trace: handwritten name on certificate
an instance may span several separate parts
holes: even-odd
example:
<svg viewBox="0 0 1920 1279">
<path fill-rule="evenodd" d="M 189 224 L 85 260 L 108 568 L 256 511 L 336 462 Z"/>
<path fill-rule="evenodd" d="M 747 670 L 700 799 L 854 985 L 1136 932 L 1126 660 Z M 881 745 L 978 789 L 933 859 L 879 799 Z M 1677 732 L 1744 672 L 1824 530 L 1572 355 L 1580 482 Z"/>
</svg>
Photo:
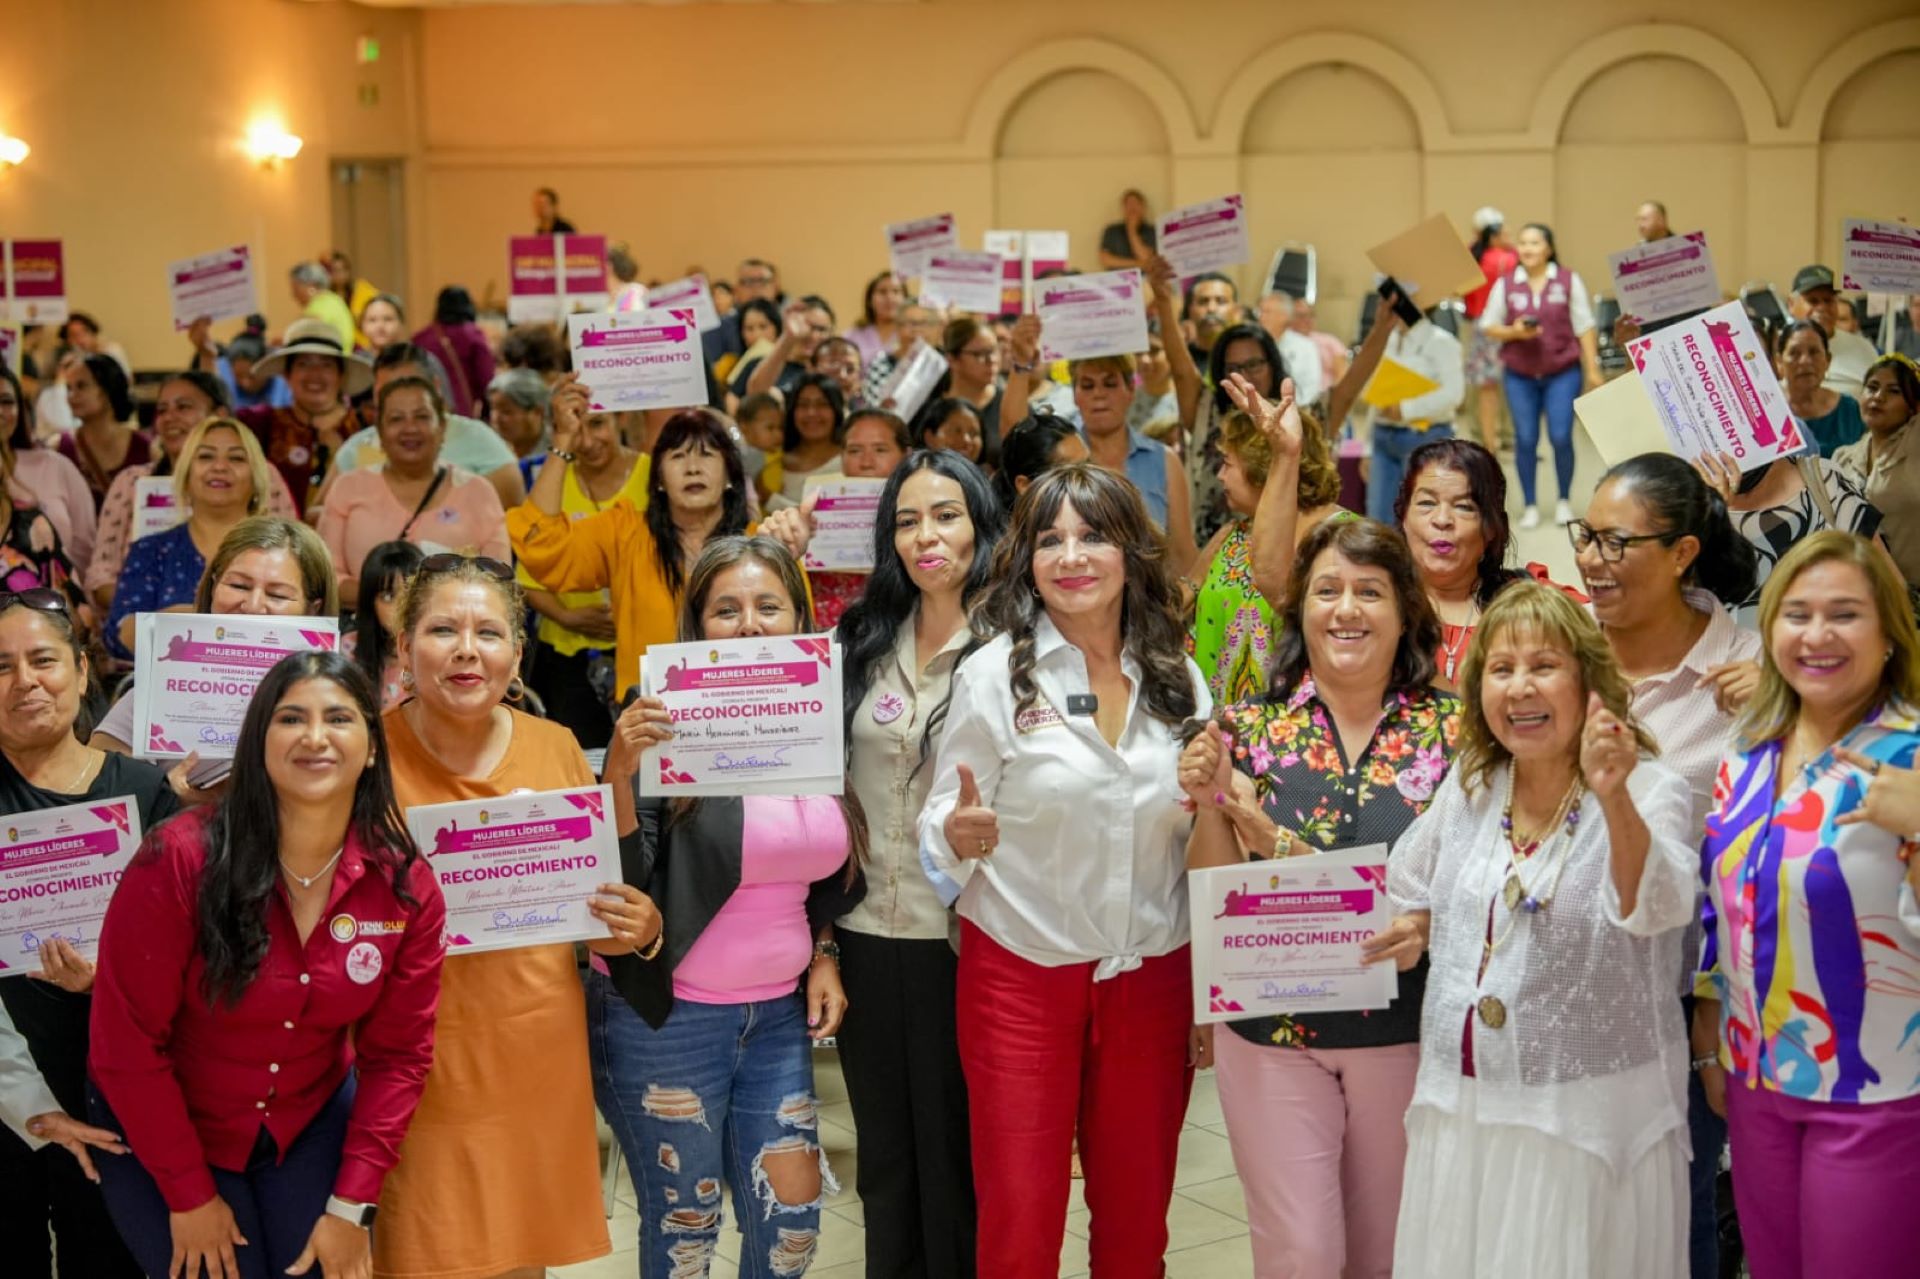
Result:
<svg viewBox="0 0 1920 1279">
<path fill-rule="evenodd" d="M 618 411 L 703 405 L 707 402 L 706 377 L 700 333 L 692 309 L 615 313 L 578 313 L 568 316 L 573 366 L 591 395 L 590 408 L 596 411 Z"/>
<path fill-rule="evenodd" d="M 406 823 L 440 882 L 447 909 L 447 948 L 453 954 L 610 937 L 609 926 L 589 913 L 588 906 L 602 884 L 620 880 L 621 870 L 610 787 L 604 785 L 577 789 L 517 793 L 493 798 L 408 808 Z"/>
<path fill-rule="evenodd" d="M 1349 850 L 1189 871 L 1188 877 L 1193 947 L 1194 1016 L 1198 1022 L 1221 1022 L 1260 1016 L 1387 1008 L 1398 991 L 1394 964 L 1364 964 L 1361 943 L 1387 927 L 1392 915 L 1385 890 L 1387 847 L 1373 845 Z"/>
<path fill-rule="evenodd" d="M 204 760 L 232 758 L 244 715 L 258 685 L 278 662 L 292 653 L 338 648 L 338 621 L 334 618 L 155 613 L 138 615 L 136 626 L 135 736 L 132 753 L 143 758 L 180 758 L 196 751 Z"/>
<path fill-rule="evenodd" d="M 1138 269 L 1129 269 L 1047 279 L 1034 285 L 1035 311 L 1042 323 L 1041 359 L 1048 361 L 1082 359 L 1143 352 L 1149 347 L 1143 281 Z"/>
<path fill-rule="evenodd" d="M 107 800 L 10 814 L 0 819 L 0 925 L 0 977 L 17 976 L 37 969 L 39 944 L 47 940 L 63 939 L 89 959 L 97 953 L 99 928 L 125 868 L 141 842 L 142 830 L 134 798 L 119 797 Z"/>
<path fill-rule="evenodd" d="M 664 703 L 670 715 L 673 739 L 644 751 L 637 780 L 642 797 L 765 794 L 842 794 L 844 785 L 842 733 L 841 651 L 826 635 L 764 637 L 651 646 L 642 657 L 643 687 Z"/>
<path fill-rule="evenodd" d="M 812 512 L 813 532 L 802 561 L 808 570 L 871 573 L 874 568 L 874 527 L 886 479 L 836 476 L 809 480 L 804 487 L 808 494 L 817 494 Z"/>
</svg>

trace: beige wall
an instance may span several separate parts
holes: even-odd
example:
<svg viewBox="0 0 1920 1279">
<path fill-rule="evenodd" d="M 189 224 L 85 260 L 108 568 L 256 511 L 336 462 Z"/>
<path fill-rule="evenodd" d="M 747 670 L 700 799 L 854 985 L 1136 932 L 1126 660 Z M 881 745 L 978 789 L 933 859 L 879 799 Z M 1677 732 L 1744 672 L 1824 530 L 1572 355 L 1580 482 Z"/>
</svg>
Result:
<svg viewBox="0 0 1920 1279">
<path fill-rule="evenodd" d="M 1908 0 L 1851 0 L 1845 5 L 1704 0 L 1677 26 L 1667 5 L 1371 0 L 1333 17 L 1312 6 L 1197 0 L 921 0 L 917 3 L 603 5 L 372 11 L 332 0 L 66 0 L 37 10 L 41 42 L 0 44 L 0 127 L 34 143 L 34 158 L 0 183 L 0 227 L 67 237 L 78 300 L 101 312 L 142 361 L 172 356 L 159 275 L 165 260 L 237 237 L 263 240 L 275 323 L 285 322 L 284 265 L 325 238 L 328 156 L 396 155 L 410 160 L 410 298 L 457 279 L 483 293 L 502 284 L 505 236 L 527 229 L 529 189 L 554 184 L 580 227 L 630 241 L 648 276 L 671 276 L 696 263 L 726 277 L 747 252 L 774 258 L 790 286 L 827 292 L 849 319 L 864 278 L 884 265 L 883 223 L 951 209 L 969 244 L 991 226 L 1065 227 L 1085 265 L 1120 187 L 1139 186 L 1160 204 L 1246 190 L 1261 262 L 1282 238 L 1317 244 L 1326 322 L 1344 331 L 1370 272 L 1361 250 L 1434 208 L 1465 224 L 1481 203 L 1554 224 L 1565 258 L 1600 285 L 1607 254 L 1632 240 L 1632 207 L 1646 195 L 1666 199 L 1679 229 L 1707 229 L 1727 289 L 1834 253 L 1842 216 L 1920 216 L 1920 24 Z M 230 149 L 249 112 L 273 106 L 308 142 L 285 173 L 258 173 Z M 361 106 L 351 41 L 364 30 L 383 35 L 379 104 Z"/>
</svg>

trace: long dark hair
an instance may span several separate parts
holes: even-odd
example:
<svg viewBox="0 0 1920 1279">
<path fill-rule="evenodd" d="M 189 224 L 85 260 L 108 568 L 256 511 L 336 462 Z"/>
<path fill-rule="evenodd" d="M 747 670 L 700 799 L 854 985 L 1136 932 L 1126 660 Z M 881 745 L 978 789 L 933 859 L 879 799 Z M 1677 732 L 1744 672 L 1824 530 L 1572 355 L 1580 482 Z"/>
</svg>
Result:
<svg viewBox="0 0 1920 1279">
<path fill-rule="evenodd" d="M 453 327 L 474 323 L 477 319 L 477 309 L 471 294 L 464 286 L 450 285 L 442 288 L 436 298 L 435 309 L 435 323 L 445 327 Z"/>
<path fill-rule="evenodd" d="M 1013 427 L 1001 441 L 999 465 L 993 475 L 993 486 L 1003 508 L 1010 513 L 1020 495 L 1016 481 L 1022 477 L 1032 482 L 1053 467 L 1053 454 L 1064 439 L 1077 433 L 1077 428 L 1067 418 L 1045 411 L 1033 412 Z"/>
<path fill-rule="evenodd" d="M 109 355 L 94 353 L 82 356 L 82 362 L 107 401 L 112 415 L 117 422 L 129 422 L 135 415 L 136 408 L 128 375 L 116 359 Z"/>
<path fill-rule="evenodd" d="M 982 638 L 1003 631 L 1014 641 L 1007 670 L 1018 710 L 1030 709 L 1039 694 L 1034 679 L 1035 629 L 1044 612 L 1033 576 L 1032 559 L 1040 534 L 1052 526 L 1062 506 L 1070 502 L 1081 517 L 1123 553 L 1125 582 L 1121 613 L 1122 642 L 1140 666 L 1142 703 L 1153 717 L 1176 727 L 1195 713 L 1196 697 L 1186 661 L 1185 612 L 1178 580 L 1167 561 L 1165 534 L 1152 522 L 1137 488 L 1128 479 L 1083 461 L 1049 471 L 1032 484 L 1013 508 L 1010 528 L 998 545 L 991 573 L 992 582 L 972 612 L 973 630 Z"/>
<path fill-rule="evenodd" d="M 1277 399 L 1283 382 L 1288 375 L 1285 363 L 1275 339 L 1261 325 L 1241 323 L 1231 326 L 1222 332 L 1215 341 L 1209 354 L 1209 377 L 1214 389 L 1215 410 L 1223 413 L 1231 410 L 1233 406 L 1225 388 L 1227 375 L 1226 367 L 1228 347 L 1234 342 L 1248 339 L 1257 342 L 1269 367 L 1273 383 L 1261 393 L 1269 399 Z"/>
<path fill-rule="evenodd" d="M 796 415 L 801 395 L 809 388 L 817 388 L 824 396 L 833 414 L 832 440 L 837 445 L 844 443 L 847 421 L 843 393 L 836 379 L 827 374 L 808 372 L 797 379 L 787 400 L 783 423 L 782 450 L 793 453 L 803 441 L 796 424 Z"/>
<path fill-rule="evenodd" d="M 4 362 L 0 362 L 0 379 L 12 389 L 18 406 L 15 430 L 6 442 L 16 452 L 35 447 L 34 418 L 34 407 L 19 378 Z"/>
<path fill-rule="evenodd" d="M 862 597 L 845 610 L 836 629 L 844 653 L 843 684 L 847 746 L 851 748 L 853 720 L 873 683 L 875 672 L 893 651 L 902 625 L 912 616 L 920 596 L 894 543 L 900 490 L 912 475 L 925 471 L 950 479 L 960 487 L 974 534 L 973 556 L 962 590 L 962 605 L 970 607 L 989 584 L 994 550 L 1006 531 L 1007 516 L 980 468 L 955 452 L 920 448 L 910 453 L 889 477 L 881 494 L 874 526 L 874 568 Z M 944 699 L 927 718 L 921 738 L 918 769 L 928 757 L 935 732 L 945 717 L 947 703 Z"/>
<path fill-rule="evenodd" d="M 1526 574 L 1505 566 L 1512 533 L 1506 510 L 1506 480 L 1498 460 L 1483 445 L 1465 439 L 1450 438 L 1423 443 L 1409 455 L 1403 480 L 1393 506 L 1396 525 L 1403 528 L 1411 497 L 1424 470 L 1435 467 L 1456 472 L 1466 478 L 1470 496 L 1478 512 L 1484 544 L 1478 564 L 1475 600 L 1483 609 L 1500 589 Z"/>
<path fill-rule="evenodd" d="M 1388 684 L 1389 692 L 1415 692 L 1430 686 L 1436 670 L 1435 655 L 1444 635 L 1420 582 L 1407 543 L 1398 532 L 1370 519 L 1322 520 L 1302 543 L 1294 560 L 1286 596 L 1275 619 L 1277 641 L 1267 698 L 1279 702 L 1290 697 L 1311 666 L 1303 626 L 1304 603 L 1316 559 L 1326 550 L 1334 549 L 1351 563 L 1382 569 L 1391 582 L 1402 627 Z"/>
<path fill-rule="evenodd" d="M 377 606 L 380 595 L 396 580 L 403 584 L 410 579 L 426 555 L 417 545 L 403 541 L 389 541 L 378 544 L 368 552 L 359 571 L 359 588 L 355 621 L 355 661 L 379 690 L 386 663 L 394 654 L 396 646 L 379 619 Z"/>
<path fill-rule="evenodd" d="M 281 699 L 296 682 L 325 679 L 348 693 L 366 722 L 371 759 L 356 784 L 346 835 L 364 857 L 390 872 L 396 896 L 407 906 L 416 904 L 406 884 L 419 852 L 403 821 L 395 797 L 378 699 L 372 684 L 353 662 L 334 651 L 307 651 L 288 655 L 270 670 L 253 695 L 237 741 L 231 781 L 206 823 L 207 857 L 198 895 L 199 943 L 204 962 L 202 993 L 209 1003 L 237 1001 L 255 977 L 268 951 L 268 903 L 280 874 L 280 813 L 278 796 L 265 766 L 266 736 Z"/>
<path fill-rule="evenodd" d="M 649 500 L 645 518 L 655 545 L 656 560 L 661 578 L 671 593 L 678 594 L 687 579 L 684 555 L 664 484 L 662 462 L 670 452 L 690 444 L 701 444 L 724 459 L 727 484 L 720 521 L 711 535 L 715 537 L 745 532 L 749 513 L 744 465 L 731 434 L 717 417 L 703 409 L 689 409 L 674 413 L 663 426 L 651 453 L 648 484 Z"/>
<path fill-rule="evenodd" d="M 1530 222 L 1523 225 L 1522 231 L 1531 229 L 1540 233 L 1546 244 L 1548 250 L 1547 263 L 1552 264 L 1558 264 L 1557 245 L 1553 230 L 1549 225 L 1541 222 Z"/>
<path fill-rule="evenodd" d="M 1733 526 L 1723 498 L 1705 483 L 1689 464 L 1673 454 L 1647 453 L 1628 458 L 1605 472 L 1598 483 L 1617 482 L 1641 504 L 1660 531 L 1661 544 L 1670 546 L 1681 537 L 1693 536 L 1700 546 L 1681 583 L 1702 588 L 1730 607 L 1738 607 L 1754 597 L 1758 563 L 1756 548 Z"/>
</svg>

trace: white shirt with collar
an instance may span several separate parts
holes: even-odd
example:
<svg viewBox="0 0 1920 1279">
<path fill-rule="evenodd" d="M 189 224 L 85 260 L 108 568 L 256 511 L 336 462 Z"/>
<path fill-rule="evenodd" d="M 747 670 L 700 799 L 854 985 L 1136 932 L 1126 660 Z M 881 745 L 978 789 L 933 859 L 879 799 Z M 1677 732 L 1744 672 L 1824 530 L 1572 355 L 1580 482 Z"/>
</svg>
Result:
<svg viewBox="0 0 1920 1279">
<path fill-rule="evenodd" d="M 26 1121 L 39 1115 L 62 1110 L 32 1058 L 25 1038 L 19 1033 L 4 1006 L 0 1006 L 0 1122 L 35 1150 L 48 1142 L 27 1132 Z"/>
<path fill-rule="evenodd" d="M 894 648 L 876 664 L 868 690 L 853 716 L 849 732 L 849 781 L 864 811 L 870 835 L 865 897 L 837 926 L 869 936 L 918 940 L 948 939 L 948 910 L 920 863 L 917 821 L 936 775 L 932 751 L 922 760 L 921 745 L 929 719 L 948 697 L 956 659 L 971 637 L 963 625 L 922 669 L 917 669 L 916 610 L 900 627 Z"/>
<path fill-rule="evenodd" d="M 1519 266 L 1510 276 L 1495 282 L 1478 323 L 1481 330 L 1508 323 L 1507 298 L 1509 284 L 1527 283 L 1528 277 L 1525 266 Z M 1569 319 L 1574 336 L 1578 337 L 1595 328 L 1595 319 L 1588 292 L 1581 277 L 1568 269 L 1568 301 Z M 1564 272 L 1559 263 L 1549 263 L 1545 278 L 1549 284 Z"/>
<path fill-rule="evenodd" d="M 1399 407 L 1400 422 L 1388 424 L 1407 425 L 1422 421 L 1432 424 L 1450 423 L 1457 412 L 1466 391 L 1461 345 L 1454 335 L 1423 318 L 1409 330 L 1395 329 L 1389 336 L 1385 352 L 1386 356 L 1437 383 L 1436 390 L 1401 401 Z"/>
<path fill-rule="evenodd" d="M 1309 406 L 1316 403 L 1324 390 L 1323 364 L 1318 347 L 1310 337 L 1290 328 L 1282 332 L 1276 340 L 1285 368 L 1285 374 L 1295 382 L 1296 400 L 1300 405 Z"/>
<path fill-rule="evenodd" d="M 1129 652 L 1121 666 L 1131 685 L 1126 719 L 1116 747 L 1104 741 L 1092 716 L 1067 714 L 1068 696 L 1088 693 L 1090 682 L 1084 658 L 1043 614 L 1035 628 L 1033 679 L 1039 694 L 1031 706 L 1018 710 L 1008 683 L 1012 640 L 1003 633 L 969 657 L 954 676 L 952 701 L 933 765 L 934 784 L 918 824 L 923 862 L 959 890 L 959 913 L 1029 963 L 1048 967 L 1095 961 L 1095 980 L 1106 980 L 1179 948 L 1189 940 L 1185 854 L 1193 817 L 1184 809 L 1177 777 L 1178 727 L 1150 717 L 1140 697 L 1141 668 Z M 942 827 L 958 801 L 958 765 L 971 768 L 984 802 L 998 815 L 999 845 L 989 857 L 962 858 L 947 844 Z M 1189 658 L 1184 663 L 1195 697 L 1195 718 L 1211 714 L 1211 699 L 1201 671 Z"/>
<path fill-rule="evenodd" d="M 1862 396 L 1864 379 L 1869 368 L 1879 357 L 1879 352 L 1872 342 L 1861 334 L 1839 329 L 1828 337 L 1830 360 L 1829 370 L 1822 384 L 1824 388 L 1847 394 L 1857 399 Z"/>
</svg>

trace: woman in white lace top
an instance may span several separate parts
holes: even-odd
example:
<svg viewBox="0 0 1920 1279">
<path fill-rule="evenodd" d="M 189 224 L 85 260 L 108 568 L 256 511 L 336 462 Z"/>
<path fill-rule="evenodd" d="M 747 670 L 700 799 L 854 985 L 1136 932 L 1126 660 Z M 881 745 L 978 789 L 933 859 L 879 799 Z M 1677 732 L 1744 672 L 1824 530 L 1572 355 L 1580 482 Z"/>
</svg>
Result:
<svg viewBox="0 0 1920 1279">
<path fill-rule="evenodd" d="M 1385 951 L 1430 945 L 1431 964 L 1393 1270 L 1398 1278 L 1579 1275 L 1611 1279 L 1685 1273 L 1688 1208 L 1685 1080 L 1689 1052 L 1674 987 L 1684 928 L 1695 912 L 1698 875 L 1689 789 L 1678 774 L 1652 760 L 1653 742 L 1630 716 L 1630 689 L 1593 619 L 1551 586 L 1519 582 L 1490 604 L 1472 641 L 1460 684 L 1465 703 L 1457 762 L 1426 813 L 1401 837 L 1388 873 L 1396 915 Z"/>
</svg>

